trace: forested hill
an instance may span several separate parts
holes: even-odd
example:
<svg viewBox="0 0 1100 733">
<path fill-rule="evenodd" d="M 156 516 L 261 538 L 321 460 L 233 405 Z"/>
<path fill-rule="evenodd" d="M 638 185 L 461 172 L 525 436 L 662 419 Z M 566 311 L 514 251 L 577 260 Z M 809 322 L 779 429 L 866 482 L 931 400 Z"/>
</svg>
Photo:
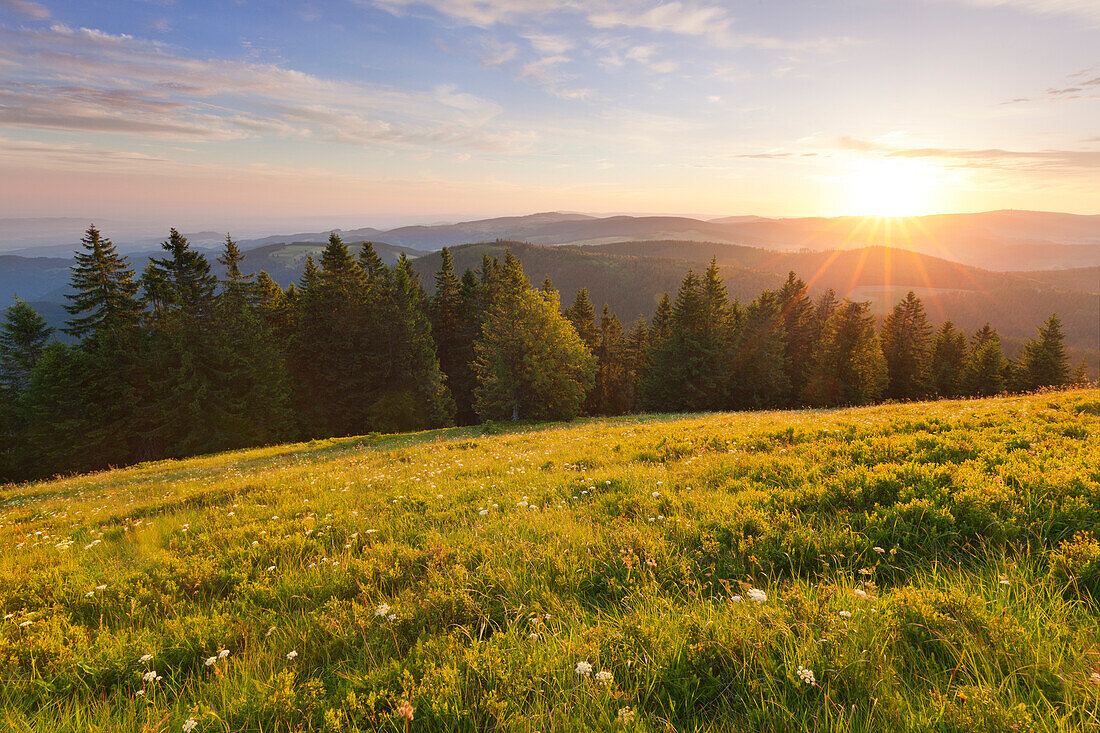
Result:
<svg viewBox="0 0 1100 733">
<path fill-rule="evenodd" d="M 512 251 L 535 283 L 549 276 L 567 304 L 582 286 L 588 289 L 592 302 L 598 307 L 605 303 L 625 322 L 650 315 L 663 292 L 674 294 L 689 267 L 701 272 L 713 256 L 718 262 L 730 296 L 746 303 L 762 290 L 779 286 L 791 270 L 807 281 L 814 296 L 831 287 L 841 297 L 871 301 L 873 312 L 882 317 L 911 289 L 921 297 L 932 321 L 951 320 L 965 330 L 974 331 L 987 322 L 996 323 L 1009 349 L 1033 335 L 1035 327 L 1051 312 L 1059 313 L 1075 356 L 1095 365 L 1100 357 L 1100 295 L 1058 288 L 1021 274 L 992 272 L 909 251 L 884 248 L 823 252 L 782 253 L 729 244 L 675 241 L 642 241 L 578 247 L 568 246 L 549 247 L 517 242 L 498 242 L 464 245 L 450 249 L 457 271 L 480 268 L 483 255 L 501 258 L 506 250 Z M 439 269 L 440 254 L 434 253 L 412 261 L 427 291 L 433 291 L 432 274 Z"/>
</svg>

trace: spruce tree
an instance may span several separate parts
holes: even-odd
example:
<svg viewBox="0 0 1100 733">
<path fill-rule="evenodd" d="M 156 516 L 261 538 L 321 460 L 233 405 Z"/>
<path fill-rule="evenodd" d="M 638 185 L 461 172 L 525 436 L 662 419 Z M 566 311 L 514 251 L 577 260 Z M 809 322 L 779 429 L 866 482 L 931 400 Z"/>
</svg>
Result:
<svg viewBox="0 0 1100 733">
<path fill-rule="evenodd" d="M 672 304 L 668 293 L 664 293 L 660 299 L 654 313 L 648 328 L 648 339 L 651 345 L 661 342 L 670 334 L 672 326 Z"/>
<path fill-rule="evenodd" d="M 213 305 L 217 282 L 205 255 L 193 249 L 188 240 L 175 229 L 171 227 L 169 238 L 160 245 L 169 256 L 161 258 L 150 258 L 150 264 L 144 277 L 148 283 L 156 283 L 156 288 L 163 288 L 163 298 L 167 312 L 180 312 L 186 318 L 202 319 Z"/>
<path fill-rule="evenodd" d="M 807 396 L 812 404 L 823 406 L 833 406 L 866 404 L 877 400 L 885 390 L 888 378 L 886 364 L 868 302 L 857 303 L 846 299 L 836 307 L 826 323 L 815 356 L 814 366 L 807 384 Z"/>
<path fill-rule="evenodd" d="M 570 308 L 565 311 L 565 316 L 572 324 L 586 346 L 593 352 L 599 346 L 600 334 L 595 322 L 595 311 L 588 297 L 588 292 L 586 288 L 580 288 Z"/>
<path fill-rule="evenodd" d="M 595 352 L 597 369 L 593 387 L 586 401 L 586 413 L 596 415 L 620 415 L 628 413 L 633 405 L 633 383 L 627 346 L 621 324 L 605 303 L 600 323 L 599 341 Z"/>
<path fill-rule="evenodd" d="M 634 412 L 638 407 L 639 386 L 646 372 L 647 366 L 647 356 L 649 349 L 649 330 L 645 319 L 639 318 L 632 326 L 625 339 L 625 357 L 628 371 L 630 392 L 629 397 L 629 412 Z"/>
<path fill-rule="evenodd" d="M 963 332 L 955 328 L 951 321 L 945 321 L 937 332 L 933 343 L 930 367 L 930 386 L 935 395 L 942 398 L 952 398 L 962 394 L 964 368 L 967 356 L 966 336 Z"/>
<path fill-rule="evenodd" d="M 788 404 L 794 405 L 799 402 L 807 381 L 817 334 L 815 326 L 814 306 L 808 295 L 808 286 L 791 271 L 779 292 L 779 296 L 783 319 L 784 355 L 784 365 L 787 381 L 790 386 Z"/>
<path fill-rule="evenodd" d="M 1064 387 L 1068 383 L 1069 371 L 1061 322 L 1056 313 L 1052 314 L 1043 325 L 1038 328 L 1037 338 L 1030 339 L 1024 346 L 1020 367 L 1021 388 L 1025 390 L 1031 390 L 1048 387 Z"/>
<path fill-rule="evenodd" d="M 39 359 L 53 331 L 31 306 L 19 298 L 14 298 L 15 302 L 5 310 L 3 320 L 0 324 L 0 390 L 9 390 L 13 394 L 20 394 L 26 388 L 35 365 Z"/>
<path fill-rule="evenodd" d="M 993 396 L 1002 393 L 1006 387 L 1005 378 L 1006 363 L 1000 340 L 996 331 L 987 323 L 975 333 L 970 351 L 964 363 L 962 382 L 962 393 L 971 396 Z"/>
<path fill-rule="evenodd" d="M 257 311 L 266 324 L 272 329 L 273 337 L 278 339 L 280 343 L 285 345 L 290 336 L 293 328 L 294 306 L 287 294 L 266 272 L 261 270 L 257 276 L 253 292 L 253 296 Z"/>
<path fill-rule="evenodd" d="M 137 297 L 139 287 L 127 258 L 119 254 L 111 240 L 102 237 L 98 229 L 91 224 L 81 241 L 83 250 L 75 252 L 70 283 L 71 294 L 65 294 L 70 303 L 64 307 L 72 317 L 64 331 L 80 340 L 108 335 L 120 339 L 139 324 L 142 317 L 142 309 Z"/>
<path fill-rule="evenodd" d="M 790 398 L 791 385 L 786 362 L 786 345 L 782 293 L 766 290 L 746 308 L 743 322 L 739 328 L 731 366 L 730 406 L 736 409 L 755 409 L 783 406 Z"/>
<path fill-rule="evenodd" d="M 647 358 L 648 366 L 640 387 L 639 397 L 644 408 L 653 411 L 693 411 L 721 409 L 727 403 L 728 367 L 731 348 L 729 327 L 730 319 L 728 304 L 724 298 L 724 286 L 719 288 L 710 273 L 704 282 L 690 269 L 680 286 L 670 317 L 667 336 L 659 341 L 652 341 Z"/>
<path fill-rule="evenodd" d="M 929 382 L 929 365 L 932 343 L 932 327 L 928 324 L 922 301 L 910 290 L 905 299 L 899 302 L 885 320 L 883 332 L 882 346 L 887 365 L 888 376 L 887 397 L 903 400 L 919 399 L 927 394 Z"/>
</svg>

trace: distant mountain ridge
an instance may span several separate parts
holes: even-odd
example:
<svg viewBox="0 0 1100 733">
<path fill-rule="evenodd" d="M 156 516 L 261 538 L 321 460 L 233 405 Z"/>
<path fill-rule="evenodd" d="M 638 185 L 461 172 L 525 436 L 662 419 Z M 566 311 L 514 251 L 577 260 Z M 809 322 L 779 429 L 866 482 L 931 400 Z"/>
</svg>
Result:
<svg viewBox="0 0 1100 733">
<path fill-rule="evenodd" d="M 371 240 L 409 248 L 410 253 L 435 251 L 442 247 L 498 240 L 521 241 L 544 245 L 584 245 L 634 241 L 692 241 L 737 244 L 778 251 L 856 249 L 873 246 L 889 246 L 916 251 L 969 265 L 1001 271 L 1044 270 L 1100 266 L 1100 216 L 1012 210 L 964 214 L 947 214 L 905 218 L 843 217 L 768 218 L 756 216 L 731 216 L 707 220 L 675 216 L 592 216 L 587 214 L 552 212 L 433 225 L 404 226 L 391 229 L 369 227 L 327 230 L 240 240 L 243 249 L 299 242 L 323 243 L 334 230 L 350 243 Z M 215 247 L 224 235 L 202 230 L 189 235 L 198 247 Z M 54 244 L 47 253 L 66 255 L 76 246 L 77 237 L 68 244 Z M 11 220 L 0 220 L 0 250 L 10 237 L 5 230 Z M 153 249 L 157 243 L 146 236 L 139 249 Z M 48 251 L 40 247 L 18 254 L 41 255 Z M 109 226 L 102 228 L 106 236 L 112 236 Z"/>
</svg>

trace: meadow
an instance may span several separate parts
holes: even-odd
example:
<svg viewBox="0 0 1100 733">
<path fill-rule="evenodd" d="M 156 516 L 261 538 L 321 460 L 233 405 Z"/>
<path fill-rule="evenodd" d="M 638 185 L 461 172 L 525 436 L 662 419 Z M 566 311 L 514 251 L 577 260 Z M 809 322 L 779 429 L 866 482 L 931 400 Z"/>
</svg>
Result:
<svg viewBox="0 0 1100 733">
<path fill-rule="evenodd" d="M 0 728 L 13 731 L 612 731 L 1068 731 L 1100 729 L 1100 389 L 1012 397 L 826 410 L 613 418 L 544 425 L 500 425 L 319 441 L 157 463 L 0 489 Z"/>
</svg>

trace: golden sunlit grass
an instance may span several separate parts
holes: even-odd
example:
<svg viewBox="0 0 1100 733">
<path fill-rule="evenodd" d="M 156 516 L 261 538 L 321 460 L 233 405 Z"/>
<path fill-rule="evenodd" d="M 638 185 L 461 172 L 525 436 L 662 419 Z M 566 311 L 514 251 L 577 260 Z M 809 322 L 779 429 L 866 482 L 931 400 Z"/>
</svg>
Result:
<svg viewBox="0 0 1100 733">
<path fill-rule="evenodd" d="M 0 489 L 0 729 L 30 733 L 110 731 L 578 731 L 1063 731 L 1095 729 L 1100 709 L 1100 547 L 1090 532 L 1100 523 L 1100 390 L 1083 390 L 1037 396 L 816 411 L 633 417 L 517 427 L 499 425 L 260 448 Z"/>
</svg>

